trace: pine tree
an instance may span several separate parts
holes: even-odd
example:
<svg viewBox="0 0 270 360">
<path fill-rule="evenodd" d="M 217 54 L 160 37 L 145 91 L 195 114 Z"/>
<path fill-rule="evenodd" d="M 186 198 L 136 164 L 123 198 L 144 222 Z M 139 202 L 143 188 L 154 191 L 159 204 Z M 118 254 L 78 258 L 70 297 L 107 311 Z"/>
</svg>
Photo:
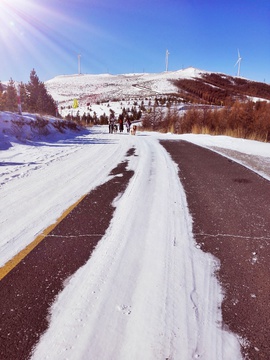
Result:
<svg viewBox="0 0 270 360">
<path fill-rule="evenodd" d="M 26 86 L 27 94 L 27 110 L 34 113 L 38 111 L 37 107 L 37 103 L 39 92 L 39 83 L 40 85 L 39 79 L 34 69 L 33 69 L 30 74 L 30 80 Z"/>
<path fill-rule="evenodd" d="M 56 109 L 56 104 L 51 95 L 48 94 L 44 83 L 40 81 L 37 75 L 35 70 L 33 69 L 30 74 L 30 82 L 26 85 L 27 95 L 27 110 L 30 112 L 45 114 L 55 115 Z"/>
<path fill-rule="evenodd" d="M 17 111 L 18 107 L 17 96 L 17 91 L 13 80 L 12 77 L 9 81 L 7 88 L 6 95 L 6 102 L 5 106 L 6 110 L 13 112 Z"/>
<path fill-rule="evenodd" d="M 28 96 L 26 88 L 26 85 L 25 84 L 21 82 L 19 85 L 20 96 L 22 111 L 28 111 L 27 106 L 28 100 Z"/>
</svg>

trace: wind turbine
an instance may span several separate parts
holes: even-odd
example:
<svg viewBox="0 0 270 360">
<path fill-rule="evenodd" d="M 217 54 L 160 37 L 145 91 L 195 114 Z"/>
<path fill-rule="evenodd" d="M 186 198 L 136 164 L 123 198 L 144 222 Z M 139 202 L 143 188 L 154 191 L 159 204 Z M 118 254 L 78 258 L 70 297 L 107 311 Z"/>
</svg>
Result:
<svg viewBox="0 0 270 360">
<path fill-rule="evenodd" d="M 168 70 L 168 62 L 169 52 L 170 51 L 166 50 L 166 61 L 165 59 L 166 63 L 166 73 Z"/>
<path fill-rule="evenodd" d="M 240 68 L 242 57 L 241 59 L 240 53 L 238 48 L 238 59 L 235 65 L 235 66 L 238 65 L 238 69 L 237 74 L 238 78 L 240 75 Z"/>
<path fill-rule="evenodd" d="M 80 62 L 81 58 L 81 54 L 78 54 L 78 72 L 79 76 L 81 73 L 81 60 Z"/>
</svg>

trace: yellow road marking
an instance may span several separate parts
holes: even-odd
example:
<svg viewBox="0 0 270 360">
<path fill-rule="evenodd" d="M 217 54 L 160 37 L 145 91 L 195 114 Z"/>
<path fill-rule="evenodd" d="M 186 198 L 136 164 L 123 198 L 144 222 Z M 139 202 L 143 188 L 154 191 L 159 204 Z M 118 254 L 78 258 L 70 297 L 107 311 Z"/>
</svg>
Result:
<svg viewBox="0 0 270 360">
<path fill-rule="evenodd" d="M 14 268 L 40 243 L 65 217 L 84 199 L 86 195 L 83 195 L 77 202 L 72 205 L 66 210 L 64 212 L 57 220 L 54 224 L 51 225 L 42 232 L 42 234 L 38 235 L 36 239 L 28 245 L 11 259 L 1 267 L 0 268 L 0 280 L 1 280 Z"/>
</svg>

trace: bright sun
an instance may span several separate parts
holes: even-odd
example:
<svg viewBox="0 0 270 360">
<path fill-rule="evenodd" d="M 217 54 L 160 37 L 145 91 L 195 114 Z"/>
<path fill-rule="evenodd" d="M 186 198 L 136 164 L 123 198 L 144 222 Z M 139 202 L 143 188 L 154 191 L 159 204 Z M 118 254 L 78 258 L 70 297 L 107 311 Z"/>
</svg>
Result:
<svg viewBox="0 0 270 360">
<path fill-rule="evenodd" d="M 23 25 L 24 19 L 24 13 L 28 11 L 27 9 L 28 7 L 29 2 L 28 1 L 20 0 L 14 0 L 10 1 L 4 0 L 0 0 L 0 16 L 1 26 L 0 33 L 2 36 L 8 36 L 10 32 L 11 33 L 15 31 L 16 31 L 15 28 Z"/>
<path fill-rule="evenodd" d="M 45 71 L 64 62 L 67 65 L 74 66 L 74 61 L 78 45 L 77 38 L 70 29 L 89 31 L 89 25 L 76 18 L 76 14 L 70 13 L 64 8 L 60 2 L 49 0 L 0 0 L 0 49 L 1 65 L 3 72 L 7 71 L 6 78 L 10 76 L 8 72 L 10 68 L 15 69 L 14 72 L 22 72 L 29 71 L 34 68 L 36 69 L 41 68 Z M 91 27 L 90 31 L 93 32 Z"/>
<path fill-rule="evenodd" d="M 35 0 L 0 0 L 0 53 L 5 55 L 5 59 L 2 61 L 8 61 L 14 63 L 14 68 L 22 67 L 26 65 L 22 63 L 20 54 L 29 54 L 30 58 L 35 59 L 39 62 L 41 62 L 40 50 L 37 45 L 41 44 L 43 45 L 43 49 L 51 46 L 51 40 L 49 39 L 50 27 L 47 25 L 53 13 L 53 9 L 35 3 Z"/>
</svg>

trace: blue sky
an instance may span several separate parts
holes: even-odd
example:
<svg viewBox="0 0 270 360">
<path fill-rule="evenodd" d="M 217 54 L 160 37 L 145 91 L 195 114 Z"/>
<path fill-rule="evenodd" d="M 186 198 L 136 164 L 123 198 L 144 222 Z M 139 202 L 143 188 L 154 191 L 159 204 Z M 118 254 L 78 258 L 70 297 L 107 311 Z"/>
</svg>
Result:
<svg viewBox="0 0 270 360">
<path fill-rule="evenodd" d="M 190 66 L 205 70 L 233 75 L 237 74 L 236 62 L 239 48 L 242 59 L 240 75 L 253 80 L 270 83 L 270 0 L 208 0 L 203 1 L 199 0 L 76 0 L 0 0 L 0 81 L 12 79 L 18 81 L 29 82 L 30 71 L 34 68 L 42 81 L 46 81 L 58 75 L 78 73 L 78 54 L 81 54 L 80 63 L 82 73 L 98 74 L 103 73 L 119 74 L 137 72 L 165 72 L 166 49 L 169 53 L 168 71 L 178 70 Z"/>
</svg>

